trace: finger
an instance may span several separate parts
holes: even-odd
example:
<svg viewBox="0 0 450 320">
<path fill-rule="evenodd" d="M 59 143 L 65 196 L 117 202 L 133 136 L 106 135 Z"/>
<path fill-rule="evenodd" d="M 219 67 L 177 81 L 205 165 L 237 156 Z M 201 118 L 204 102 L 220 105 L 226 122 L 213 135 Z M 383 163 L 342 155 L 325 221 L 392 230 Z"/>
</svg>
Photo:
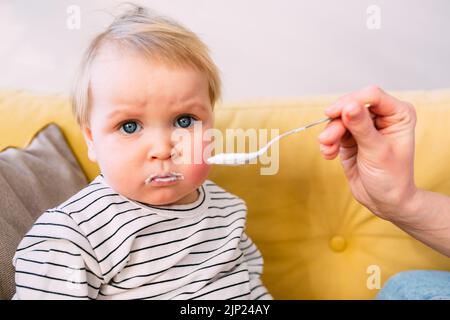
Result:
<svg viewBox="0 0 450 320">
<path fill-rule="evenodd" d="M 323 144 L 329 145 L 337 143 L 345 133 L 346 129 L 343 124 L 341 120 L 342 119 L 335 119 L 328 123 L 328 124 L 321 134 L 319 136 L 319 142 Z"/>
<path fill-rule="evenodd" d="M 353 136 L 350 131 L 347 130 L 344 135 L 341 139 L 341 147 L 345 148 L 349 148 L 353 147 L 357 145 L 355 140 Z"/>
<path fill-rule="evenodd" d="M 343 108 L 342 115 L 342 120 L 345 126 L 350 132 L 358 145 L 358 150 L 361 149 L 367 153 L 373 154 L 383 143 L 381 135 L 376 128 L 368 110 L 357 103 L 350 103 Z"/>
<path fill-rule="evenodd" d="M 346 132 L 341 140 L 339 152 L 339 156 L 343 162 L 352 157 L 357 153 L 357 144 L 353 136 L 350 132 L 351 131 L 346 131 Z"/>
<path fill-rule="evenodd" d="M 325 113 L 328 117 L 332 118 L 341 117 L 342 109 L 347 105 L 354 102 L 363 105 L 370 104 L 370 111 L 376 115 L 385 116 L 390 116 L 403 111 L 409 108 L 408 104 L 386 93 L 380 88 L 376 86 L 369 86 L 353 93 L 348 94 L 342 97 L 326 109 Z"/>
<path fill-rule="evenodd" d="M 339 119 L 334 119 L 330 122 L 328 124 L 318 138 L 320 143 L 328 145 L 334 144 L 338 141 L 342 140 L 346 134 L 350 134 L 343 123 L 341 118 L 337 118 Z M 369 113 L 370 117 L 375 125 L 378 130 L 378 121 L 383 118 L 378 118 L 375 114 Z"/>
<path fill-rule="evenodd" d="M 339 151 L 340 145 L 339 141 L 338 143 L 331 145 L 327 145 L 321 144 L 320 146 L 320 150 L 325 159 L 326 159 L 330 160 L 335 158 L 337 155 Z"/>
</svg>

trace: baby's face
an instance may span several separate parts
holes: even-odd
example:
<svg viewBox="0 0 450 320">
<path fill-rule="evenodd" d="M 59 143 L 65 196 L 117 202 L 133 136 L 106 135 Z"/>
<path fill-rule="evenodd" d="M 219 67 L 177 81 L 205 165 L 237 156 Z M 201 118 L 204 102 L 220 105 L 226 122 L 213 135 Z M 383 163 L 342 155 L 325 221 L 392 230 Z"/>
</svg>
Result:
<svg viewBox="0 0 450 320">
<path fill-rule="evenodd" d="M 202 133 L 213 127 L 213 114 L 209 96 L 207 79 L 204 74 L 192 68 L 170 67 L 160 62 L 148 59 L 136 53 L 112 49 L 101 53 L 94 63 L 91 78 L 91 100 L 90 127 L 82 130 L 88 145 L 90 159 L 97 162 L 108 184 L 117 192 L 131 199 L 154 205 L 179 204 L 194 202 L 198 196 L 196 189 L 203 183 L 209 173 L 209 166 L 203 157 L 203 151 L 210 142 L 194 139 L 194 131 Z M 174 130 L 181 130 L 192 138 L 174 142 L 173 136 Z M 193 161 L 194 154 L 201 155 L 200 161 Z M 163 178 L 167 174 L 172 174 L 172 178 Z"/>
</svg>

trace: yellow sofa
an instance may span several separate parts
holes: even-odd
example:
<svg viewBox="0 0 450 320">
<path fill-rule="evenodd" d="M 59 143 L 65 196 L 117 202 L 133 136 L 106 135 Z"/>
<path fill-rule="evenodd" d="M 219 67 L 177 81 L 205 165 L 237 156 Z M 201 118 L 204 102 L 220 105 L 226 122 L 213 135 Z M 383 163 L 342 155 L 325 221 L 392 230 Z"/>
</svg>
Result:
<svg viewBox="0 0 450 320">
<path fill-rule="evenodd" d="M 450 270 L 450 259 L 431 250 L 390 223 L 377 218 L 353 199 L 338 160 L 326 161 L 321 158 L 317 138 L 323 124 L 282 140 L 279 145 L 280 160 L 278 173 L 274 175 L 260 175 L 260 164 L 241 167 L 214 167 L 209 178 L 246 200 L 248 207 L 247 231 L 259 247 L 265 259 L 264 282 L 275 299 L 371 299 L 378 293 L 377 276 L 381 285 L 392 275 L 403 270 L 420 269 Z M 86 148 L 80 132 L 71 114 L 69 99 L 63 96 L 48 96 L 20 91 L 0 91 L 0 151 L 8 146 L 25 147 L 37 131 L 52 121 L 60 126 L 89 180 L 93 179 L 98 173 L 98 167 L 87 159 Z M 450 90 L 394 93 L 402 99 L 410 101 L 416 106 L 418 117 L 416 145 L 416 182 L 420 187 L 450 195 L 450 137 L 448 130 L 450 115 Z M 323 109 L 338 96 L 321 96 L 284 100 L 266 100 L 216 106 L 216 128 L 223 130 L 227 128 L 275 128 L 283 132 L 323 117 Z"/>
</svg>

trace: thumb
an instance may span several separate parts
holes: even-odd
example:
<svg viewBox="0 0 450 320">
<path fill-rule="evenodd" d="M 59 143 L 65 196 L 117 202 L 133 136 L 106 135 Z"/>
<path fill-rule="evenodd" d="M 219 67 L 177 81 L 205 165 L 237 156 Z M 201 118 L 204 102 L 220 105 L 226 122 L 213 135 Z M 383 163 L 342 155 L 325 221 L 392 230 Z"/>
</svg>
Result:
<svg viewBox="0 0 450 320">
<path fill-rule="evenodd" d="M 369 110 L 365 107 L 356 103 L 350 103 L 343 108 L 342 113 L 342 120 L 345 126 L 350 132 L 358 145 L 358 149 L 371 153 L 377 149 L 382 143 L 382 137 L 375 127 L 374 123 L 371 118 Z M 371 148 L 372 152 L 369 151 Z"/>
</svg>

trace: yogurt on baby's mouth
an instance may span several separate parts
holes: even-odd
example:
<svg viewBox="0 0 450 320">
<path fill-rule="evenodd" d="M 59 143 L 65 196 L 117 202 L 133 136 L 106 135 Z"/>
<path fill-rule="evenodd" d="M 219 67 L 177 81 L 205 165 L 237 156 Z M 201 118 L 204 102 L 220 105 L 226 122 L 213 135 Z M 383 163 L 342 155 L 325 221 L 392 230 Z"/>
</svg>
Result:
<svg viewBox="0 0 450 320">
<path fill-rule="evenodd" d="M 174 182 L 179 180 L 183 180 L 184 178 L 183 174 L 175 172 L 170 172 L 166 173 L 155 173 L 150 175 L 144 182 L 146 185 L 151 183 L 160 184 L 164 184 Z"/>
</svg>

